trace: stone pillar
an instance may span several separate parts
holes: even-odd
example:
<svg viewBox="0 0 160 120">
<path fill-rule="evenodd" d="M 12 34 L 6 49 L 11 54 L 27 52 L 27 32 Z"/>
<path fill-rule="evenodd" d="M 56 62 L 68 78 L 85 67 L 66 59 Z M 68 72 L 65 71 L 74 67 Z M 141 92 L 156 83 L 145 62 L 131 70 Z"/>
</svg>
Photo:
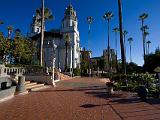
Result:
<svg viewBox="0 0 160 120">
<path fill-rule="evenodd" d="M 53 63 L 52 70 L 52 78 L 51 76 L 52 81 L 52 85 L 55 87 L 56 86 L 55 83 L 54 78 L 54 74 L 55 62 L 55 60 L 57 59 L 53 58 L 53 62 L 52 65 Z"/>
<path fill-rule="evenodd" d="M 99 68 L 98 66 L 97 73 L 98 78 L 99 76 Z"/>
<path fill-rule="evenodd" d="M 4 72 L 5 68 L 5 65 L 0 65 L 0 77 L 4 77 L 7 76 L 7 73 Z"/>
<path fill-rule="evenodd" d="M 49 75 L 49 71 L 47 66 L 46 69 L 46 74 Z"/>
<path fill-rule="evenodd" d="M 73 57 L 72 48 L 72 44 L 71 47 L 71 52 L 70 65 L 70 74 L 72 77 L 73 73 Z"/>
<path fill-rule="evenodd" d="M 89 74 L 90 78 L 92 74 L 92 70 L 90 69 L 89 69 Z"/>
<path fill-rule="evenodd" d="M 25 81 L 25 76 L 19 76 L 18 78 L 18 82 L 17 89 L 16 87 L 17 92 L 21 93 L 26 92 Z"/>
</svg>

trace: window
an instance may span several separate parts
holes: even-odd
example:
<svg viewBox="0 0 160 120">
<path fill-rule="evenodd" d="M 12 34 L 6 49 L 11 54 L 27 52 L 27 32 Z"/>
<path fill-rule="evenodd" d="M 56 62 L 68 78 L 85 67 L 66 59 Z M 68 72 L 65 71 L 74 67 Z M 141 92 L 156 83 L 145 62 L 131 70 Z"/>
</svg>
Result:
<svg viewBox="0 0 160 120">
<path fill-rule="evenodd" d="M 38 34 L 40 31 L 38 27 L 37 30 Z"/>
</svg>

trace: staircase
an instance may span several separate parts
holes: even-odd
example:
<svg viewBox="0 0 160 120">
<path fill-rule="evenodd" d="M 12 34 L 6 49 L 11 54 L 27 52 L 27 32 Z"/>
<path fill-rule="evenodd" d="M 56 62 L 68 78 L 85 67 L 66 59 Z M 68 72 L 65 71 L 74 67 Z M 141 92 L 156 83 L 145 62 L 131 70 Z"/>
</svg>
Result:
<svg viewBox="0 0 160 120">
<path fill-rule="evenodd" d="M 50 87 L 42 83 L 33 82 L 29 81 L 25 81 L 26 90 L 29 91 L 37 91 L 43 89 Z"/>
<path fill-rule="evenodd" d="M 61 79 L 62 80 L 68 80 L 73 78 L 71 77 L 70 76 L 63 73 L 60 73 Z"/>
</svg>

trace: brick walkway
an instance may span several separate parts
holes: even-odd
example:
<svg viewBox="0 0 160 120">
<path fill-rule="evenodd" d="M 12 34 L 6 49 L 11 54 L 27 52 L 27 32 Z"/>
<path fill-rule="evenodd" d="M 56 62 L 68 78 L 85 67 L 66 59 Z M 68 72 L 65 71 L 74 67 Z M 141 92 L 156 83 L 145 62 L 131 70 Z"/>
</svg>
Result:
<svg viewBox="0 0 160 120">
<path fill-rule="evenodd" d="M 138 98 L 133 94 L 118 92 L 120 93 L 115 93 L 112 97 L 108 98 L 105 92 L 105 84 L 98 79 L 94 78 L 74 78 L 76 79 L 66 81 L 62 81 L 58 83 L 56 88 L 51 88 L 43 90 L 36 92 L 32 92 L 26 95 L 21 95 L 17 96 L 12 99 L 2 103 L 0 103 L 0 120 L 156 120 L 160 120 L 160 102 L 158 101 L 149 100 L 148 103 L 140 102 Z"/>
</svg>

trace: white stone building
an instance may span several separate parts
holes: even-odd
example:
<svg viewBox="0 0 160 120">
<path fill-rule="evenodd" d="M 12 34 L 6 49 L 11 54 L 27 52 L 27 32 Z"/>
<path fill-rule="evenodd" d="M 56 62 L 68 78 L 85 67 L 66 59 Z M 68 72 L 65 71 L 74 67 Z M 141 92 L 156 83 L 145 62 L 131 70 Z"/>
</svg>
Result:
<svg viewBox="0 0 160 120">
<path fill-rule="evenodd" d="M 64 71 L 66 63 L 65 61 L 66 55 L 66 49 L 64 36 L 67 34 L 70 36 L 70 39 L 68 47 L 67 61 L 67 68 L 75 68 L 80 67 L 80 38 L 78 28 L 78 22 L 76 14 L 76 12 L 73 8 L 72 5 L 70 5 L 66 8 L 65 12 L 63 20 L 62 18 L 62 23 L 60 28 L 58 29 L 53 29 L 49 31 L 45 31 L 44 38 L 44 65 L 47 67 L 52 67 L 53 65 L 53 58 L 55 58 L 55 66 L 56 68 L 60 68 L 63 72 Z M 36 46 L 40 46 L 40 38 L 41 24 L 37 21 L 38 17 L 36 16 L 33 17 L 33 22 L 31 25 L 32 34 L 31 32 L 32 37 L 31 38 L 36 41 Z M 39 57 L 35 56 L 35 60 L 36 59 Z"/>
</svg>

